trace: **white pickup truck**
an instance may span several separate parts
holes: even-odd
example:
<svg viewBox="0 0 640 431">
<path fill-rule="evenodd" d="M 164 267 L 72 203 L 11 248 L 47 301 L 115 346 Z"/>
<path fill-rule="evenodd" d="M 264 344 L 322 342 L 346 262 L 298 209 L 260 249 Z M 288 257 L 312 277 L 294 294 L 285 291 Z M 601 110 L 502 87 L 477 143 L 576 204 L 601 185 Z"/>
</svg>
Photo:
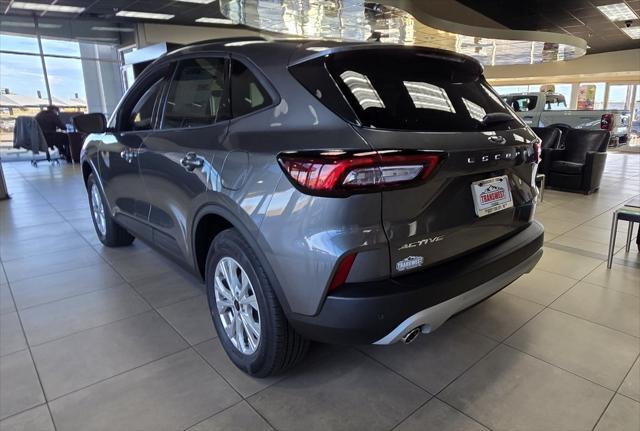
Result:
<svg viewBox="0 0 640 431">
<path fill-rule="evenodd" d="M 626 110 L 568 110 L 564 95 L 553 93 L 533 92 L 535 93 L 522 93 L 501 95 L 502 99 L 530 126 L 535 127 L 562 126 L 580 129 L 607 130 L 611 132 L 611 138 L 610 145 L 616 146 L 627 142 L 630 131 L 630 111 Z"/>
</svg>

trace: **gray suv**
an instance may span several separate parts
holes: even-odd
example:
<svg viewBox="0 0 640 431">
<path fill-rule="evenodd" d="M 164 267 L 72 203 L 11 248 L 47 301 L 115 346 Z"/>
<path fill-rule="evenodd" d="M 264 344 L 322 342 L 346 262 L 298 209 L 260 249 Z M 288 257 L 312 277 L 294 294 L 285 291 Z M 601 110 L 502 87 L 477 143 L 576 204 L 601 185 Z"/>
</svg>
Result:
<svg viewBox="0 0 640 431">
<path fill-rule="evenodd" d="M 106 246 L 126 246 L 139 237 L 204 279 L 213 322 L 226 353 L 239 368 L 254 376 L 269 376 L 291 367 L 305 355 L 309 340 L 345 344 L 390 344 L 434 330 L 454 314 L 494 294 L 534 267 L 542 255 L 543 227 L 533 220 L 538 192 L 534 182 L 541 142 L 484 81 L 482 66 L 471 58 L 435 49 L 387 45 L 317 41 L 273 41 L 253 38 L 208 42 L 182 48 L 158 59 L 138 77 L 108 122 L 100 113 L 77 118 L 77 128 L 89 133 L 82 152 L 82 167 L 97 235 Z"/>
</svg>

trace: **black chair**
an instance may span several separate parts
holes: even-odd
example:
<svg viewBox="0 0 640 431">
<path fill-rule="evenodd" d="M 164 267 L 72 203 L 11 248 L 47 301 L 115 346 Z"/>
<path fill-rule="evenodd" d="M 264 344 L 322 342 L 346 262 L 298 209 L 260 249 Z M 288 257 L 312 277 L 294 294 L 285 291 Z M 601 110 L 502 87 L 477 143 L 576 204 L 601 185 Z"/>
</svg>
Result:
<svg viewBox="0 0 640 431">
<path fill-rule="evenodd" d="M 607 153 L 606 153 L 610 135 L 609 131 L 570 129 L 565 137 L 565 147 L 561 149 L 548 149 L 546 165 L 548 169 L 547 178 L 547 186 L 568 191 L 576 191 L 589 194 L 595 191 L 599 188 L 605 166 Z"/>
<path fill-rule="evenodd" d="M 560 129 L 553 127 L 533 127 L 531 128 L 534 132 L 542 141 L 542 151 L 541 158 L 542 160 L 538 168 L 538 173 L 547 175 L 549 170 L 550 164 L 546 162 L 549 158 L 548 154 L 550 150 L 559 148 L 560 142 L 561 142 L 562 132 Z"/>
</svg>

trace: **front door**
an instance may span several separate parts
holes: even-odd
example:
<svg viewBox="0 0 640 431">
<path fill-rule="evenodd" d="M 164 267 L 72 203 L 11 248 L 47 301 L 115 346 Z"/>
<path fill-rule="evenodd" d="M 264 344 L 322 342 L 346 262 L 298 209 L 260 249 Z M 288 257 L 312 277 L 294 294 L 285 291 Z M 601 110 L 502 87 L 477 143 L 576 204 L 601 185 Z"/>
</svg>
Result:
<svg viewBox="0 0 640 431">
<path fill-rule="evenodd" d="M 103 188 L 113 216 L 123 226 L 139 236 L 146 236 L 150 232 L 147 227 L 149 209 L 147 192 L 139 176 L 138 155 L 143 141 L 153 126 L 155 113 L 164 83 L 164 75 L 160 73 L 144 79 L 129 93 L 118 110 L 114 122 L 112 133 L 107 134 L 101 144 L 99 159 L 99 166 Z"/>
<path fill-rule="evenodd" d="M 188 262 L 192 262 L 190 254 L 190 221 L 200 206 L 205 203 L 205 190 L 219 190 L 218 171 L 224 160 L 224 147 L 228 126 L 228 99 L 226 87 L 227 73 L 227 60 L 224 55 L 187 58 L 178 61 L 165 94 L 159 116 L 158 127 L 146 136 L 140 149 L 138 159 L 143 180 L 147 189 L 150 203 L 149 222 L 153 230 L 154 243 L 168 252 Z"/>
</svg>

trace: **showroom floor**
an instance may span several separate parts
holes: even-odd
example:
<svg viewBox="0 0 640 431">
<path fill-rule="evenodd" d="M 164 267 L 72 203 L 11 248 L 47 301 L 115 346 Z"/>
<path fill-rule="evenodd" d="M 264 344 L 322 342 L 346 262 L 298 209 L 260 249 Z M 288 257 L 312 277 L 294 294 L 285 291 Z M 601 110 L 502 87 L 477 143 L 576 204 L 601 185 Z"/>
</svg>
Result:
<svg viewBox="0 0 640 431">
<path fill-rule="evenodd" d="M 614 269 L 608 272 L 605 263 L 612 210 L 640 192 L 640 155 L 610 154 L 601 191 L 591 197 L 548 190 L 537 214 L 546 227 L 546 252 L 535 270 L 489 300 L 451 320 L 432 335 L 422 336 L 410 345 L 348 348 L 315 344 L 304 363 L 283 377 L 261 380 L 252 379 L 239 372 L 225 357 L 209 320 L 205 296 L 197 281 L 139 242 L 121 250 L 101 247 L 92 228 L 79 167 L 4 163 L 5 175 L 13 200 L 0 202 L 0 430 L 61 430 L 306 430 L 465 430 L 470 429 L 591 430 L 640 430 L 640 259 L 635 246 L 625 255 L 626 223 L 621 224 Z"/>
</svg>

